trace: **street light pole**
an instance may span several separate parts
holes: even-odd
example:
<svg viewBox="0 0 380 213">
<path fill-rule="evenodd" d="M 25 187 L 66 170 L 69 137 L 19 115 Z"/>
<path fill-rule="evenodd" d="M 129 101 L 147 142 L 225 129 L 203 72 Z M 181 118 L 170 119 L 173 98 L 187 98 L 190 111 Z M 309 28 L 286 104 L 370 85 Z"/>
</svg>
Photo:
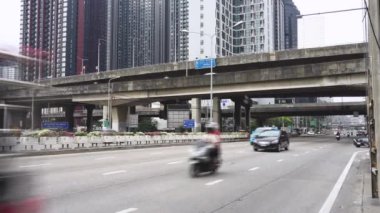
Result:
<svg viewBox="0 0 380 213">
<path fill-rule="evenodd" d="M 212 35 L 208 37 L 210 37 L 211 49 L 210 56 L 211 60 L 210 71 L 210 106 L 210 117 L 209 122 L 212 122 L 213 120 L 213 65 L 213 38 L 217 35 L 215 34 Z"/>
<path fill-rule="evenodd" d="M 213 118 L 213 80 L 213 68 L 214 64 L 213 63 L 213 59 L 215 60 L 213 57 L 214 48 L 213 41 L 214 38 L 217 34 L 217 32 L 211 35 L 203 33 L 204 34 L 202 34 L 198 32 L 193 32 L 186 30 L 181 30 L 181 32 L 192 33 L 201 35 L 205 35 L 209 37 L 210 39 L 210 57 L 211 61 L 210 66 L 210 102 L 211 106 L 210 113 L 209 122 L 212 122 Z M 233 27 L 234 27 L 238 26 L 244 23 L 242 22 L 244 21 L 240 21 L 233 25 Z"/>
<path fill-rule="evenodd" d="M 108 84 L 108 110 L 107 117 L 109 124 L 110 129 L 112 129 L 112 114 L 111 116 L 112 110 L 111 93 L 111 81 L 116 79 L 120 78 L 120 76 L 116 76 L 114 77 L 109 79 Z"/>
</svg>

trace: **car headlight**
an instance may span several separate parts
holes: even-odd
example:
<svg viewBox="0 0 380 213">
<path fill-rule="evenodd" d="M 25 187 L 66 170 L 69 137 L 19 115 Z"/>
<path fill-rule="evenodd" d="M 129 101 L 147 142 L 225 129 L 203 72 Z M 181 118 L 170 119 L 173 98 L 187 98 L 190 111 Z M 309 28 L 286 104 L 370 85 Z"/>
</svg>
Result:
<svg viewBox="0 0 380 213">
<path fill-rule="evenodd" d="M 280 141 L 278 140 L 275 140 L 271 141 L 271 144 L 276 144 Z"/>
</svg>

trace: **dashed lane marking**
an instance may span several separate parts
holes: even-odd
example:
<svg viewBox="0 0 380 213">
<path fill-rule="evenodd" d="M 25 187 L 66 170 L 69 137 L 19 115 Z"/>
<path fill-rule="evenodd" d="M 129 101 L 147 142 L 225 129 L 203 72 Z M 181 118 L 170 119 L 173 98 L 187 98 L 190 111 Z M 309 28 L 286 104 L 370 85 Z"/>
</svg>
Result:
<svg viewBox="0 0 380 213">
<path fill-rule="evenodd" d="M 31 165 L 27 165 L 19 166 L 19 168 L 28 168 L 39 167 L 52 165 L 50 163 L 46 163 L 44 164 L 39 164 Z"/>
<path fill-rule="evenodd" d="M 115 157 L 104 157 L 100 158 L 96 158 L 95 160 L 102 160 L 115 159 Z"/>
<path fill-rule="evenodd" d="M 172 162 L 169 162 L 168 165 L 179 164 L 183 162 L 181 161 L 176 161 Z"/>
<path fill-rule="evenodd" d="M 260 167 L 254 167 L 250 169 L 248 170 L 250 171 L 254 171 L 260 169 Z"/>
<path fill-rule="evenodd" d="M 205 185 L 207 186 L 211 186 L 217 184 L 224 181 L 222 180 L 224 179 L 220 179 L 218 180 L 206 183 Z"/>
<path fill-rule="evenodd" d="M 129 208 L 121 211 L 115 212 L 118 213 L 127 213 L 134 212 L 138 210 L 138 208 Z"/>
<path fill-rule="evenodd" d="M 117 174 L 126 173 L 126 171 L 124 170 L 117 170 L 119 171 L 114 171 L 108 172 L 101 174 L 104 176 L 113 175 Z"/>
</svg>

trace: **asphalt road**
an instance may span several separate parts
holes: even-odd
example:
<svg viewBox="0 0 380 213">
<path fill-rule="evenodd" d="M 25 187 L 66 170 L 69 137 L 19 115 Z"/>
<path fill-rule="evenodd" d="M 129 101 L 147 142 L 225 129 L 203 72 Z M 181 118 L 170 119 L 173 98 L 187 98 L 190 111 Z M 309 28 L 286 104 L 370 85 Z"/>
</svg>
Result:
<svg viewBox="0 0 380 213">
<path fill-rule="evenodd" d="M 352 197 L 349 190 L 337 190 L 336 200 L 333 195 L 338 181 L 351 159 L 353 165 L 348 168 L 348 176 L 342 180 L 350 180 L 350 176 L 355 175 L 351 168 L 361 161 L 368 160 L 367 149 L 359 149 L 354 147 L 348 139 L 338 142 L 332 137 L 307 137 L 291 139 L 290 151 L 279 152 L 254 152 L 248 142 L 242 142 L 223 144 L 223 165 L 217 174 L 191 178 L 188 173 L 188 158 L 190 146 L 182 146 L 129 150 L 28 157 L 19 158 L 12 166 L 16 169 L 33 172 L 35 181 L 34 186 L 34 193 L 44 196 L 45 212 L 50 213 L 60 212 L 75 213 L 98 213 L 159 212 L 192 212 L 219 212 L 298 213 L 306 213 L 318 212 L 330 203 L 333 212 L 337 212 L 340 208 L 336 202 L 352 202 Z M 353 153 L 361 151 L 356 157 L 352 159 Z"/>
</svg>

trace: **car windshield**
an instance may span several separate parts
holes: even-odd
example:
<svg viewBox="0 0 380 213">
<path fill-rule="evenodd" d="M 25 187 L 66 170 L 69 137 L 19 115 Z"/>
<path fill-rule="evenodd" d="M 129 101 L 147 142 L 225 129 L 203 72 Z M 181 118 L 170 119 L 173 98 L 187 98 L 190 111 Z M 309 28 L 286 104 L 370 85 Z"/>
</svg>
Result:
<svg viewBox="0 0 380 213">
<path fill-rule="evenodd" d="M 271 130 L 269 131 L 265 131 L 259 134 L 258 137 L 278 137 L 280 135 L 280 131 L 275 130 Z"/>
</svg>

